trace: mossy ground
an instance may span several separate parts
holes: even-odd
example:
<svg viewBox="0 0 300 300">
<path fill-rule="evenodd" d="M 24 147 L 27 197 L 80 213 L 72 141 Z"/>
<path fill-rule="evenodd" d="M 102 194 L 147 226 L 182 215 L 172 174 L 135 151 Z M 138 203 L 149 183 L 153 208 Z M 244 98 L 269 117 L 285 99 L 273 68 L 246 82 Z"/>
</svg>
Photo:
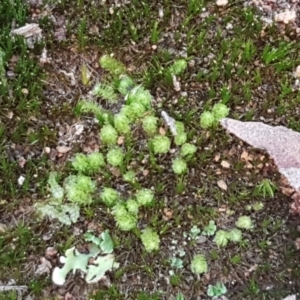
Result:
<svg viewBox="0 0 300 300">
<path fill-rule="evenodd" d="M 16 285 L 25 285 L 33 299 L 58 299 L 68 291 L 77 299 L 172 299 L 180 292 L 188 299 L 205 299 L 207 286 L 221 280 L 227 285 L 227 299 L 281 299 L 300 290 L 299 252 L 295 249 L 294 241 L 299 235 L 296 229 L 300 219 L 289 215 L 289 199 L 277 190 L 274 198 L 255 195 L 254 187 L 267 177 L 279 186 L 279 176 L 273 163 L 267 156 L 230 137 L 220 128 L 208 132 L 199 128 L 200 113 L 221 100 L 231 108 L 230 117 L 245 120 L 261 120 L 272 125 L 284 125 L 295 130 L 300 130 L 298 107 L 300 100 L 300 93 L 292 89 L 294 82 L 292 73 L 300 61 L 299 46 L 292 31 L 280 36 L 276 25 L 265 28 L 255 7 L 245 7 L 239 2 L 220 9 L 212 1 L 167 1 L 132 1 L 119 7 L 97 1 L 62 1 L 49 1 L 48 6 L 41 6 L 38 13 L 49 12 L 38 20 L 45 33 L 45 44 L 29 51 L 21 39 L 11 40 L 9 34 L 12 20 L 21 27 L 38 12 L 17 0 L 13 6 L 10 2 L 0 8 L 0 46 L 5 55 L 5 71 L 13 71 L 15 76 L 8 80 L 6 87 L 1 86 L 0 107 L 0 201 L 0 264 L 2 285 L 7 285 L 9 280 L 14 280 Z M 77 103 L 104 74 L 98 63 L 99 56 L 111 53 L 126 65 L 131 76 L 150 90 L 155 99 L 154 107 L 158 113 L 163 109 L 177 120 L 184 123 L 190 140 L 198 147 L 196 157 L 190 162 L 188 174 L 178 179 L 170 169 L 172 154 L 159 157 L 155 163 L 140 149 L 146 138 L 140 131 L 134 132 L 127 151 L 135 164 L 144 166 L 138 180 L 141 186 L 154 189 L 158 204 L 142 211 L 139 226 L 152 225 L 160 235 L 162 242 L 158 253 L 146 254 L 140 241 L 134 234 L 121 232 L 116 227 L 113 219 L 99 203 L 83 210 L 80 221 L 72 227 L 64 227 L 50 220 L 38 221 L 32 210 L 33 204 L 44 199 L 48 193 L 46 183 L 49 172 L 56 169 L 63 178 L 70 171 L 66 160 L 74 153 L 96 145 L 99 128 L 86 117 L 78 117 L 73 113 Z M 91 226 L 109 229 L 117 246 L 115 251 L 121 267 L 109 276 L 111 282 L 87 287 L 78 276 L 71 278 L 63 289 L 54 287 L 49 276 L 37 277 L 35 271 L 47 248 L 53 245 L 62 255 L 64 250 L 83 242 L 81 233 Z M 210 240 L 202 244 L 187 240 L 183 235 L 195 225 L 202 229 L 210 220 L 214 220 L 219 228 L 231 228 L 239 215 L 250 215 L 255 223 L 255 229 L 245 233 L 241 243 L 220 249 Z M 45 146 L 55 150 L 60 133 L 65 134 L 69 126 L 79 121 L 88 126 L 69 154 L 51 158 L 45 151 Z M 177 58 L 184 56 L 190 62 L 187 70 L 180 78 L 181 92 L 175 92 L 171 83 L 165 75 L 165 69 Z M 203 253 L 208 260 L 209 272 L 201 278 L 191 274 L 189 263 L 195 253 Z M 178 245 L 185 250 L 184 268 L 176 270 L 170 266 L 169 259 Z M 81 67 L 84 63 L 92 73 L 90 87 L 81 83 Z M 101 177 L 103 185 L 119 188 L 122 182 L 118 176 Z M 38 57 L 44 45 L 52 62 L 44 66 L 38 65 Z M 264 209 L 258 212 L 246 210 L 246 206 L 258 201 L 264 202 Z M 55 40 L 57 30 L 64 25 L 66 29 L 65 38 L 59 42 Z M 251 154 L 251 168 L 240 158 L 244 150 Z M 17 299 L 17 294 L 0 293 L 0 299 Z M 216 183 L 222 179 L 227 183 L 227 191 L 221 190 Z M 75 85 L 71 85 L 71 79 L 61 71 L 74 73 Z M 134 193 L 134 186 L 125 185 L 126 194 Z M 25 184 L 18 186 L 19 176 L 25 176 Z M 222 168 L 221 161 L 228 161 L 230 168 Z M 233 215 L 226 214 L 226 210 L 234 211 Z M 159 17 L 159 9 L 163 11 L 163 16 Z M 22 158 L 27 161 L 22 168 Z M 168 273 L 172 268 L 175 275 Z"/>
</svg>

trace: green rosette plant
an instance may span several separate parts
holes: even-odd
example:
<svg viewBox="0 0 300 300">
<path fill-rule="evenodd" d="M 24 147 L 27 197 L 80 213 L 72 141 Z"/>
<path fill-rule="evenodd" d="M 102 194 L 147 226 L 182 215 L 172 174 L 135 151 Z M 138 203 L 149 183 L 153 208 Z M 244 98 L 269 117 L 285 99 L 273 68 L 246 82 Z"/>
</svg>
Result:
<svg viewBox="0 0 300 300">
<path fill-rule="evenodd" d="M 182 145 L 180 151 L 180 155 L 183 157 L 191 157 L 196 153 L 197 149 L 198 148 L 194 145 L 189 143 L 186 143 Z"/>
<path fill-rule="evenodd" d="M 170 139 L 166 136 L 160 135 L 156 135 L 151 141 L 153 146 L 153 150 L 155 154 L 166 154 L 170 149 L 171 143 Z"/>
<path fill-rule="evenodd" d="M 180 158 L 177 158 L 172 161 L 172 169 L 175 174 L 179 175 L 183 174 L 187 172 L 187 164 L 184 160 Z"/>
<path fill-rule="evenodd" d="M 207 129 L 213 127 L 215 123 L 215 119 L 213 114 L 212 113 L 208 111 L 204 111 L 200 116 L 200 125 L 203 129 Z"/>
<path fill-rule="evenodd" d="M 136 197 L 137 203 L 139 203 L 139 205 L 143 205 L 143 206 L 152 204 L 154 199 L 154 193 L 149 189 L 144 188 L 138 191 L 137 190 Z"/>
<path fill-rule="evenodd" d="M 140 237 L 144 246 L 146 251 L 148 252 L 152 252 L 158 250 L 159 250 L 160 243 L 160 239 L 158 234 L 152 229 L 148 227 L 147 226 L 142 232 Z"/>
<path fill-rule="evenodd" d="M 66 178 L 64 182 L 64 186 L 66 191 L 66 193 L 68 200 L 75 203 L 79 205 L 87 205 L 91 204 L 93 200 L 91 195 L 95 192 L 96 188 L 96 184 L 92 180 L 90 177 L 79 174 L 80 175 L 71 175 Z"/>
<path fill-rule="evenodd" d="M 115 148 L 111 148 L 107 153 L 107 157 L 106 155 L 107 162 L 111 165 L 115 167 L 121 166 L 123 162 L 124 158 L 125 155 L 120 147 L 113 147 Z"/>
<path fill-rule="evenodd" d="M 114 116 L 114 126 L 118 133 L 119 132 L 121 134 L 129 134 L 131 131 L 130 122 L 126 115 L 119 113 Z"/>
<path fill-rule="evenodd" d="M 215 121 L 218 121 L 223 118 L 227 117 L 229 113 L 229 109 L 225 104 L 219 103 L 217 104 L 215 104 L 212 109 L 212 113 L 214 117 Z"/>
<path fill-rule="evenodd" d="M 107 187 L 104 187 L 100 195 L 100 197 L 103 203 L 108 206 L 110 207 L 116 204 L 116 203 L 119 199 L 120 195 L 119 194 L 115 189 Z"/>
<path fill-rule="evenodd" d="M 157 131 L 157 126 L 158 118 L 151 115 L 147 115 L 149 116 L 145 116 L 142 120 L 142 127 L 144 131 L 145 131 L 148 136 L 150 136 L 154 135 Z"/>
<path fill-rule="evenodd" d="M 202 274 L 207 272 L 208 268 L 207 262 L 205 256 L 201 254 L 198 254 L 194 256 L 191 262 L 191 271 L 195 274 Z"/>
<path fill-rule="evenodd" d="M 104 144 L 109 146 L 114 145 L 116 144 L 118 136 L 118 134 L 114 127 L 109 124 L 107 124 L 103 126 L 100 131 L 100 136 L 101 140 Z"/>
</svg>

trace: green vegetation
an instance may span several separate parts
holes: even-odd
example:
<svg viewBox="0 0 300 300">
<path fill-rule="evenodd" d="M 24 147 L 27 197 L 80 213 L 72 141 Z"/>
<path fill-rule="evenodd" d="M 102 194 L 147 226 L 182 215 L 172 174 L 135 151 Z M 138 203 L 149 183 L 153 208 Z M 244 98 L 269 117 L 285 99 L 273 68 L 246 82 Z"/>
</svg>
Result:
<svg viewBox="0 0 300 300">
<path fill-rule="evenodd" d="M 19 293 L 39 299 L 57 299 L 67 294 L 51 285 L 77 286 L 81 288 L 68 291 L 74 298 L 106 299 L 188 299 L 206 293 L 208 297 L 226 295 L 230 299 L 280 299 L 298 291 L 299 256 L 292 242 L 299 236 L 293 218 L 288 216 L 288 201 L 280 191 L 280 180 L 268 157 L 227 135 L 218 125 L 220 119 L 227 117 L 249 121 L 262 119 L 271 125 L 286 124 L 299 131 L 299 120 L 296 110 L 300 100 L 300 90 L 294 87 L 295 79 L 292 74 L 300 63 L 299 44 L 295 42 L 291 31 L 282 37 L 275 25 L 265 27 L 257 9 L 238 3 L 221 8 L 211 1 L 181 1 L 175 6 L 169 0 L 158 3 L 136 1 L 113 6 L 102 1 L 47 1 L 51 11 L 46 10 L 48 6 L 40 6 L 39 11 L 18 0 L 0 6 L 0 215 L 0 254 L 1 284 L 6 285 L 12 280 L 19 286 L 26 286 L 25 290 L 0 292 L 0 299 L 17 299 Z M 12 25 L 18 28 L 37 16 L 45 39 L 28 48 L 24 39 L 10 34 Z M 44 46 L 52 63 L 40 63 Z M 56 40 L 63 27 L 66 31 L 60 41 Z M 248 153 L 247 160 L 240 159 L 244 151 Z M 98 283 L 97 288 L 87 283 Z"/>
</svg>

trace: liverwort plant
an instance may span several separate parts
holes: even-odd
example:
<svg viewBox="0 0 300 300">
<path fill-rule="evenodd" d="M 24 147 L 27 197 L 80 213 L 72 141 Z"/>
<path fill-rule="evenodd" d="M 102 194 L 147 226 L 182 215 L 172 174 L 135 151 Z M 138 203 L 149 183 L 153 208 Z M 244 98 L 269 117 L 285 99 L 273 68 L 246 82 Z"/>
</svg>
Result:
<svg viewBox="0 0 300 300">
<path fill-rule="evenodd" d="M 128 171 L 123 174 L 123 180 L 130 183 L 135 183 L 137 181 L 136 174 L 133 170 L 130 170 Z"/>
<path fill-rule="evenodd" d="M 106 231 L 101 234 L 100 238 L 95 237 L 90 233 L 85 234 L 85 239 L 92 242 L 89 248 L 89 254 L 81 253 L 74 247 L 66 250 L 65 255 L 60 257 L 60 262 L 64 265 L 61 267 L 55 267 L 52 274 L 52 279 L 53 283 L 59 286 L 64 285 L 67 275 L 71 270 L 74 275 L 77 270 L 85 273 L 85 279 L 88 284 L 97 283 L 105 274 L 108 271 L 118 267 L 120 265 L 116 263 L 114 254 L 112 254 L 114 245 L 108 231 Z M 90 263 L 91 258 L 93 260 L 93 264 Z"/>
<path fill-rule="evenodd" d="M 187 134 L 184 132 L 177 132 L 177 133 L 174 138 L 174 143 L 178 146 L 183 145 L 187 140 Z"/>
</svg>

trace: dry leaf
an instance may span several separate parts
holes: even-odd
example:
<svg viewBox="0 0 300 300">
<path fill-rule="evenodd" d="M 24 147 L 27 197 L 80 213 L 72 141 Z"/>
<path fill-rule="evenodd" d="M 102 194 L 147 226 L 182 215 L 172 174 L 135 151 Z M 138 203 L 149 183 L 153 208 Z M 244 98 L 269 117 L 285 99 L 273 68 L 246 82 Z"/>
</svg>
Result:
<svg viewBox="0 0 300 300">
<path fill-rule="evenodd" d="M 244 150 L 242 154 L 241 155 L 241 159 L 247 161 L 248 159 L 249 153 L 248 152 Z"/>
<path fill-rule="evenodd" d="M 26 163 L 26 159 L 23 157 L 19 157 L 18 161 L 18 165 L 22 168 L 24 168 L 24 167 Z"/>
<path fill-rule="evenodd" d="M 220 6 L 224 6 L 228 4 L 228 0 L 217 0 L 216 3 L 216 5 L 220 7 Z"/>
<path fill-rule="evenodd" d="M 64 154 L 70 151 L 72 148 L 71 148 L 67 146 L 59 146 L 55 148 L 57 149 L 56 150 L 60 153 Z"/>
<path fill-rule="evenodd" d="M 38 266 L 37 270 L 35 271 L 35 275 L 39 275 L 48 274 L 51 272 L 52 267 L 51 263 L 45 258 L 43 256 L 40 260 L 41 263 Z"/>
<path fill-rule="evenodd" d="M 124 138 L 125 140 L 124 136 L 119 136 L 117 140 L 117 144 L 120 145 L 122 145 L 124 142 Z"/>
<path fill-rule="evenodd" d="M 163 210 L 164 216 L 166 219 L 167 220 L 171 219 L 173 216 L 173 211 L 168 208 L 164 208 Z"/>
<path fill-rule="evenodd" d="M 218 187 L 225 191 L 227 191 L 227 185 L 224 180 L 218 180 L 217 183 Z"/>
<path fill-rule="evenodd" d="M 218 153 L 217 153 L 214 158 L 214 161 L 218 162 L 220 158 L 221 155 Z"/>
<path fill-rule="evenodd" d="M 224 168 L 230 168 L 230 163 L 228 163 L 228 162 L 223 160 L 221 163 L 221 166 Z"/>
<path fill-rule="evenodd" d="M 162 127 L 160 127 L 159 130 L 159 134 L 161 135 L 165 135 L 166 133 L 165 129 Z"/>
<path fill-rule="evenodd" d="M 149 174 L 149 170 L 145 169 L 146 170 L 143 170 L 142 174 L 143 172 L 143 176 L 147 176 Z"/>
</svg>

